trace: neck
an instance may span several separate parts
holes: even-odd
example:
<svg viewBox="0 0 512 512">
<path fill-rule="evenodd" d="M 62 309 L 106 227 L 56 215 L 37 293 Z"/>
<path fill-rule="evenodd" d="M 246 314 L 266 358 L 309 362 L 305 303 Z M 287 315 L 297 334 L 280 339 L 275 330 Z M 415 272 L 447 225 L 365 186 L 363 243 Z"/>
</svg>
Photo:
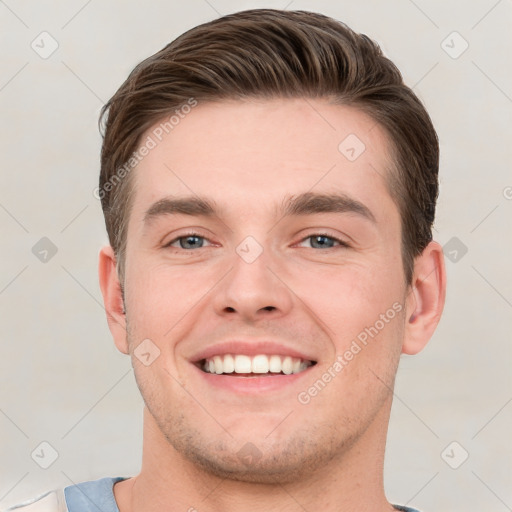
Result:
<svg viewBox="0 0 512 512">
<path fill-rule="evenodd" d="M 364 512 L 389 511 L 396 510 L 386 501 L 383 485 L 383 460 L 390 404 L 386 404 L 377 415 L 375 420 L 361 437 L 341 455 L 335 456 L 320 469 L 304 478 L 287 484 L 263 484 L 224 479 L 207 472 L 185 458 L 165 439 L 148 410 L 144 408 L 144 435 L 143 458 L 141 472 L 136 477 L 117 483 L 114 487 L 114 493 L 120 512 L 159 512 L 163 510 L 197 512 L 252 512 L 320 510 L 327 512 L 359 511 Z"/>
</svg>

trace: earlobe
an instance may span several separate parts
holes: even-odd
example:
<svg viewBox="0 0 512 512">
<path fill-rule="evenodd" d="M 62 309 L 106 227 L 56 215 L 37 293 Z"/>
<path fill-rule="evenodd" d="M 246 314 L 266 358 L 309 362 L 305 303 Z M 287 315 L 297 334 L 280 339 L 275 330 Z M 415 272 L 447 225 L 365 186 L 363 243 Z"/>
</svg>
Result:
<svg viewBox="0 0 512 512">
<path fill-rule="evenodd" d="M 111 246 L 105 246 L 100 250 L 99 259 L 99 280 L 109 327 L 115 342 L 116 346 L 122 353 L 127 354 L 129 353 L 126 331 L 126 320 L 121 287 L 116 267 L 116 258 L 113 250 Z"/>
<path fill-rule="evenodd" d="M 402 354 L 415 354 L 421 351 L 431 338 L 440 320 L 445 303 L 446 287 L 446 274 L 443 250 L 439 243 L 431 241 L 415 261 L 413 282 L 407 300 L 406 321 Z"/>
</svg>

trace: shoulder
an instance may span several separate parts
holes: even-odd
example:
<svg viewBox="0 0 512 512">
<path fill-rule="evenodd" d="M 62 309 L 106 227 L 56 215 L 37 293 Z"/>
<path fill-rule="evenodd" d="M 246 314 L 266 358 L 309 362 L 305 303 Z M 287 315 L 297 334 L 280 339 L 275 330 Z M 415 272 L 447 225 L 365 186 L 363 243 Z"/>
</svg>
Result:
<svg viewBox="0 0 512 512">
<path fill-rule="evenodd" d="M 85 512 L 101 510 L 105 512 L 119 512 L 113 492 L 113 485 L 118 482 L 128 477 L 108 477 L 96 480 L 79 483 L 60 489 L 49 491 L 32 499 L 13 506 L 3 512 Z"/>
<path fill-rule="evenodd" d="M 47 492 L 34 498 L 30 499 L 6 509 L 4 512 L 67 512 L 67 511 L 63 489 L 60 489 Z"/>
<path fill-rule="evenodd" d="M 113 485 L 118 482 L 127 478 L 123 477 L 109 478 L 111 477 L 81 483 L 64 488 L 65 497 L 69 512 L 96 512 L 100 510 L 103 512 L 119 512 L 113 491 Z"/>
</svg>

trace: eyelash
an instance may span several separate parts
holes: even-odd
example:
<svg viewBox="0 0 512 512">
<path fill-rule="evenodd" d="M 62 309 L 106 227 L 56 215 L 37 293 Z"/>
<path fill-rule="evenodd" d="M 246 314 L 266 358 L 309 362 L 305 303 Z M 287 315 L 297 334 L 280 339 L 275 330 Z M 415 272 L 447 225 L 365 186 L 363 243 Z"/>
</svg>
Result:
<svg viewBox="0 0 512 512">
<path fill-rule="evenodd" d="M 300 240 L 301 243 L 310 238 L 319 237 L 324 237 L 333 240 L 338 243 L 340 248 L 350 248 L 351 246 L 346 242 L 336 237 L 334 237 L 327 233 L 314 233 L 307 236 Z M 209 239 L 195 232 L 189 232 L 182 235 L 172 240 L 163 246 L 163 248 L 171 248 L 172 244 L 182 239 L 185 239 L 189 237 L 196 237 L 204 239 L 209 241 Z M 195 249 L 190 249 L 174 248 L 187 252 L 193 252 Z M 325 248 L 324 252 L 335 249 L 337 247 L 330 247 L 326 249 Z M 198 248 L 201 249 L 202 247 Z"/>
</svg>

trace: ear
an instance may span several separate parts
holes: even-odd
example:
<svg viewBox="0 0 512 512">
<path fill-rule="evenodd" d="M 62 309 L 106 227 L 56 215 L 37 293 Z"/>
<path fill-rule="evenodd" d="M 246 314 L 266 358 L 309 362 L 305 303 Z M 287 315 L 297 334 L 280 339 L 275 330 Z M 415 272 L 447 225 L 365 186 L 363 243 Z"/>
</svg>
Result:
<svg viewBox="0 0 512 512">
<path fill-rule="evenodd" d="M 446 287 L 446 274 L 444 257 L 442 246 L 435 241 L 431 241 L 420 255 L 415 259 L 413 280 L 406 301 L 406 311 L 404 340 L 401 353 L 413 355 L 420 352 L 431 338 L 440 320 L 445 303 Z"/>
<path fill-rule="evenodd" d="M 129 354 L 128 344 L 126 332 L 126 318 L 124 310 L 121 287 L 118 276 L 116 266 L 116 258 L 113 250 L 111 246 L 106 246 L 101 249 L 99 256 L 99 280 L 109 327 L 118 350 L 125 354 Z"/>
</svg>

